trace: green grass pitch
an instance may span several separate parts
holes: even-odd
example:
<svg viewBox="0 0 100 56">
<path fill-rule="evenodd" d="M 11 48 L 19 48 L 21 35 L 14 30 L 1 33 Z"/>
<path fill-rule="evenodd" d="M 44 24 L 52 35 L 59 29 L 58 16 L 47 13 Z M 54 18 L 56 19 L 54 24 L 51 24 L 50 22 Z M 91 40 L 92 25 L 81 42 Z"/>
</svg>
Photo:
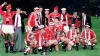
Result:
<svg viewBox="0 0 100 56">
<path fill-rule="evenodd" d="M 61 50 L 61 46 L 60 49 L 60 51 L 58 52 L 54 52 L 56 51 L 51 52 L 47 55 L 45 56 L 100 56 L 100 18 L 98 18 L 92 17 L 92 28 L 95 32 L 97 36 L 98 42 L 94 49 L 95 50 L 90 50 L 90 48 L 86 50 L 81 49 L 81 45 L 79 51 L 75 51 L 74 48 L 72 51 L 68 51 L 64 52 Z M 4 42 L 2 41 L 4 41 L 2 37 L 0 37 L 0 56 L 24 56 L 23 53 L 24 52 L 10 53 L 5 53 L 4 48 Z M 36 54 L 30 54 L 26 56 L 41 56 L 39 53 L 38 54 L 34 55 Z M 25 45 L 24 42 L 25 35 L 24 33 L 22 37 L 23 39 L 23 43 L 22 41 L 23 45 L 23 49 Z M 25 21 L 27 21 L 26 19 Z"/>
</svg>

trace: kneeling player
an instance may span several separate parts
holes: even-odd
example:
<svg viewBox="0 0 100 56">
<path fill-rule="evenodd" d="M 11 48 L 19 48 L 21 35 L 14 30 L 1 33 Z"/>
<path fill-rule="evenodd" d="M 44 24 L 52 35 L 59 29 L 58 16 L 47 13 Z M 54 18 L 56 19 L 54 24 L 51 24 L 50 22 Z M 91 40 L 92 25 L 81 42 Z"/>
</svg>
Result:
<svg viewBox="0 0 100 56">
<path fill-rule="evenodd" d="M 97 42 L 96 35 L 93 30 L 91 30 L 89 25 L 84 26 L 86 27 L 85 30 L 84 29 L 81 33 L 81 37 L 80 41 L 83 47 L 83 49 L 86 49 L 87 45 L 91 45 L 91 50 L 93 50 L 93 48 Z"/>
<path fill-rule="evenodd" d="M 65 32 L 61 31 L 63 32 L 58 32 L 57 36 L 57 40 L 62 42 L 62 49 L 65 53 L 66 49 L 66 48 L 68 44 L 68 40 L 69 39 L 65 38 Z"/>
<path fill-rule="evenodd" d="M 58 51 L 59 51 L 58 42 L 53 36 L 51 32 L 51 36 L 49 36 L 49 42 L 50 52 L 52 52 L 52 48 L 55 47 L 55 50 Z"/>
<path fill-rule="evenodd" d="M 37 43 L 37 37 L 39 37 L 38 31 L 37 30 L 38 28 L 37 27 L 33 27 L 32 30 L 32 31 L 27 32 L 26 38 L 25 41 L 26 45 L 26 49 L 24 51 L 24 55 L 27 55 L 27 51 L 28 52 L 32 53 L 33 50 L 34 54 L 37 54 L 37 49 L 36 51 Z"/>
<path fill-rule="evenodd" d="M 73 45 L 75 46 L 76 51 L 78 51 L 79 39 L 80 35 L 79 35 L 77 30 L 75 28 L 75 24 L 72 24 L 71 28 L 66 35 L 66 36 L 68 39 L 67 43 L 68 41 L 68 50 L 70 51 L 71 50 Z"/>
<path fill-rule="evenodd" d="M 46 31 L 48 39 L 48 43 L 50 48 L 50 52 L 52 52 L 52 48 L 55 47 L 56 51 L 59 51 L 58 44 L 58 42 L 55 37 L 53 25 L 55 24 L 52 22 L 50 22 L 48 28 L 47 26 Z"/>
<path fill-rule="evenodd" d="M 39 26 L 41 27 L 40 32 L 41 34 L 40 35 L 42 42 L 41 41 L 42 46 L 42 50 L 41 54 L 44 55 L 42 54 L 46 55 L 45 54 L 47 55 L 48 41 L 48 39 L 47 34 L 43 25 Z"/>
</svg>

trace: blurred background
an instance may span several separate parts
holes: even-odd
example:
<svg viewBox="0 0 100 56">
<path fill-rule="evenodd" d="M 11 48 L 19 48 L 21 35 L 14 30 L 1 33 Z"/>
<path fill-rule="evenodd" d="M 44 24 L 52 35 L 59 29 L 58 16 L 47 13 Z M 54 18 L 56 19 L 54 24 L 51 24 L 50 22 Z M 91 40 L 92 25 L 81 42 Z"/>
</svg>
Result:
<svg viewBox="0 0 100 56">
<path fill-rule="evenodd" d="M 59 11 L 60 13 L 60 9 L 63 7 L 66 7 L 68 13 L 73 13 L 71 12 L 76 11 L 80 12 L 84 10 L 88 12 L 88 14 L 92 16 L 99 15 L 100 17 L 100 0 L 0 0 L 0 4 L 4 2 L 4 1 L 8 1 L 7 2 L 12 4 L 13 9 L 14 11 L 16 7 L 21 7 L 23 11 L 24 10 L 25 10 L 29 13 L 32 11 L 33 7 L 42 5 L 44 8 L 50 8 L 51 10 L 52 12 L 53 10 L 53 9 L 56 5 L 59 6 Z"/>
</svg>

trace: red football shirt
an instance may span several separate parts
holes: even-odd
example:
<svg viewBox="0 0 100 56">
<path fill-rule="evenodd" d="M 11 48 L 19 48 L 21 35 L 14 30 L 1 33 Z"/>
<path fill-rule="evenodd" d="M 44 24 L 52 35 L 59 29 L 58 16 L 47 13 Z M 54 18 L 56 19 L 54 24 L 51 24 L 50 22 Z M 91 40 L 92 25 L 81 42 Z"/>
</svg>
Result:
<svg viewBox="0 0 100 56">
<path fill-rule="evenodd" d="M 61 20 L 61 16 L 60 13 L 56 14 L 52 13 L 49 15 L 51 19 L 50 21 L 52 22 L 56 16 L 57 17 Z"/>
<path fill-rule="evenodd" d="M 37 17 L 33 12 L 29 15 L 28 20 L 28 21 L 31 27 L 33 27 L 37 25 L 36 22 L 37 24 L 37 19 L 36 21 Z"/>
<path fill-rule="evenodd" d="M 45 29 L 47 36 L 48 40 L 52 40 L 54 38 L 52 36 L 54 32 L 54 30 L 49 28 L 49 27 Z"/>
<path fill-rule="evenodd" d="M 74 37 L 76 33 L 77 36 L 78 35 L 78 31 L 76 30 L 73 32 L 72 33 L 70 29 L 66 35 L 67 38 L 69 39 Z"/>
<path fill-rule="evenodd" d="M 96 35 L 93 30 L 90 30 L 90 39 L 96 38 Z M 86 38 L 85 35 L 85 31 L 84 29 L 81 33 L 81 37 L 83 37 L 87 39 L 88 39 L 89 33 L 86 33 Z"/>
<path fill-rule="evenodd" d="M 0 12 L 3 18 L 3 24 L 6 25 L 13 25 L 13 16 L 17 13 L 13 11 L 14 12 L 7 13 L 7 12 L 2 10 L 2 6 L 0 6 Z M 7 24 L 7 22 L 8 22 L 8 23 Z"/>
</svg>

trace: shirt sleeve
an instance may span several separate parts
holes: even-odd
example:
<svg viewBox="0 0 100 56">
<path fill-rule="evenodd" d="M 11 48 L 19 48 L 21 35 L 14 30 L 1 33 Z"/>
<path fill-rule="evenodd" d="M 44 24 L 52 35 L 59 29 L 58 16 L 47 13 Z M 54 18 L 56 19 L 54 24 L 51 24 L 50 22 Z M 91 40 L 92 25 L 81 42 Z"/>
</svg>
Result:
<svg viewBox="0 0 100 56">
<path fill-rule="evenodd" d="M 96 33 L 95 35 L 94 31 L 91 31 L 91 35 L 93 36 L 90 37 L 95 38 L 96 38 Z"/>
<path fill-rule="evenodd" d="M 29 40 L 30 36 L 29 38 L 30 32 L 27 32 L 26 35 L 26 41 L 30 41 Z"/>
<path fill-rule="evenodd" d="M 81 32 L 81 37 L 84 37 L 84 31 Z"/>
<path fill-rule="evenodd" d="M 2 9 L 2 6 L 0 6 L 0 14 L 3 14 L 4 13 Z"/>
</svg>

